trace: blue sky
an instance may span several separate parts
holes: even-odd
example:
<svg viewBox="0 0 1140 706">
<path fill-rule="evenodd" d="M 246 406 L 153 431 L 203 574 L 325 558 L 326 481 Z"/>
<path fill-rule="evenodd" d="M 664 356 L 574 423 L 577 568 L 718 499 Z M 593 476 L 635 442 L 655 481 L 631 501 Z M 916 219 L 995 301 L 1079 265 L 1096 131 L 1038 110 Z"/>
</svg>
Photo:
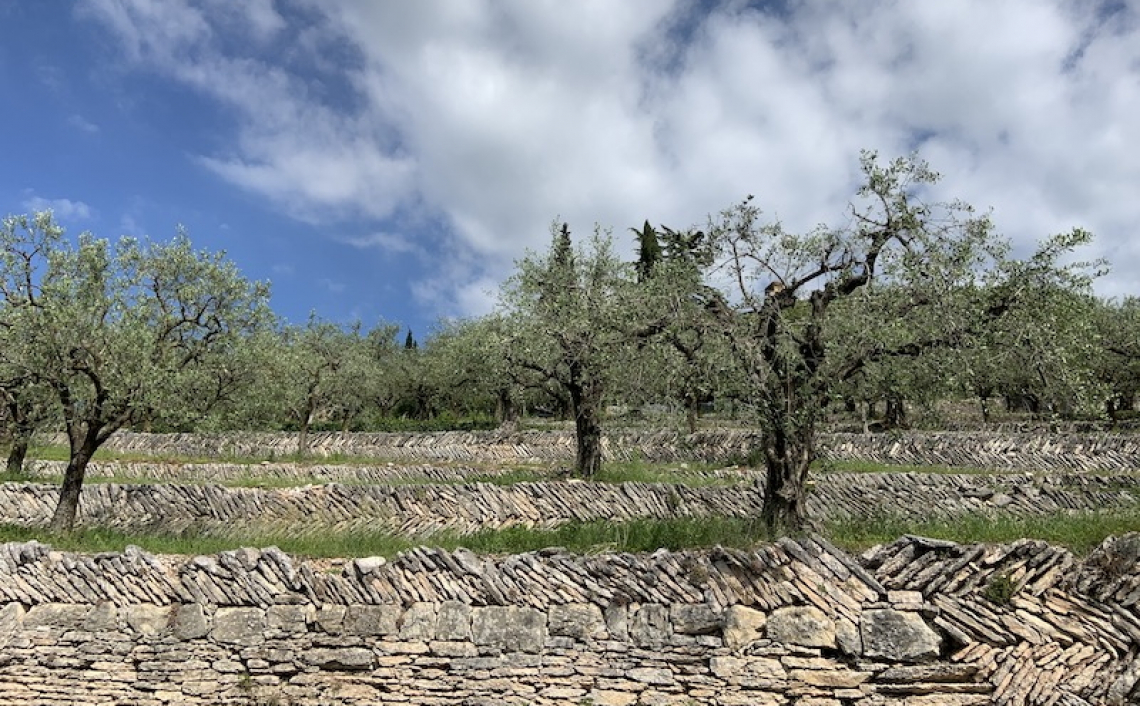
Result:
<svg viewBox="0 0 1140 706">
<path fill-rule="evenodd" d="M 50 206 L 69 231 L 168 238 L 183 223 L 198 247 L 226 250 L 248 277 L 272 281 L 274 309 L 291 321 L 302 322 L 311 310 L 332 321 L 397 321 L 423 335 L 439 317 L 478 315 L 492 308 L 497 287 L 527 249 L 545 249 L 552 219 L 563 218 L 583 236 L 597 222 L 620 238 L 645 219 L 677 227 L 693 225 L 748 194 L 792 230 L 841 221 L 854 187 L 860 148 L 895 156 L 916 148 L 945 176 L 938 194 L 984 207 L 1021 252 L 1049 234 L 1083 225 L 1098 236 L 1087 256 L 1109 258 L 1114 270 L 1097 287 L 1107 297 L 1138 293 L 1140 190 L 1140 12 L 1135 2 L 1077 3 L 1043 0 L 764 4 L 671 1 L 309 0 L 0 0 L 0 84 L 6 108 L 0 112 L 0 213 L 21 213 Z"/>
</svg>

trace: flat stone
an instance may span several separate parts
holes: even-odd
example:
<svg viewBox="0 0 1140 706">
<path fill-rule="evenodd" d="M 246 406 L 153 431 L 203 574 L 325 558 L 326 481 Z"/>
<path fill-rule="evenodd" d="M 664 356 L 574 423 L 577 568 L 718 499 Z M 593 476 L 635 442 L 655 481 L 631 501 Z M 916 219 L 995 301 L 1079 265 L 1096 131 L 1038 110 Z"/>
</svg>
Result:
<svg viewBox="0 0 1140 706">
<path fill-rule="evenodd" d="M 463 641 L 471 639 L 472 607 L 468 604 L 452 600 L 440 603 L 438 612 L 435 635 L 436 639 L 442 641 Z"/>
<path fill-rule="evenodd" d="M 556 636 L 564 636 L 583 641 L 589 639 L 602 640 L 607 638 L 607 634 L 604 617 L 600 608 L 594 604 L 579 603 L 551 606 L 548 613 L 548 629 L 550 634 Z"/>
<path fill-rule="evenodd" d="M 209 625 L 204 610 L 200 604 L 183 604 L 175 607 L 172 622 L 174 636 L 181 640 L 191 640 L 203 637 L 209 633 Z"/>
<path fill-rule="evenodd" d="M 403 614 L 399 631 L 399 637 L 403 640 L 432 640 L 436 638 L 436 628 L 438 620 L 436 604 L 422 602 L 412 603 Z"/>
<path fill-rule="evenodd" d="M 636 611 L 629 620 L 629 635 L 633 642 L 640 647 L 658 648 L 669 643 L 672 634 L 672 630 L 669 620 L 669 611 L 666 606 L 657 604 L 644 604 Z"/>
<path fill-rule="evenodd" d="M 111 631 L 118 628 L 118 611 L 113 603 L 109 601 L 102 601 L 95 606 L 88 614 L 83 624 L 83 629 L 92 632 Z"/>
<path fill-rule="evenodd" d="M 171 620 L 172 608 L 168 606 L 161 606 L 150 604 L 139 604 L 129 606 L 124 609 L 127 624 L 136 632 L 141 635 L 148 636 L 158 635 L 164 631 L 170 626 Z"/>
<path fill-rule="evenodd" d="M 347 607 L 342 628 L 346 634 L 362 636 L 383 636 L 397 634 L 398 624 L 402 612 L 399 606 L 391 605 L 356 605 Z"/>
<path fill-rule="evenodd" d="M 465 641 L 431 641 L 429 645 L 430 650 L 433 655 L 452 658 L 459 657 L 476 657 L 478 654 L 478 650 L 471 642 Z"/>
<path fill-rule="evenodd" d="M 546 613 L 528 608 L 509 606 L 487 606 L 473 609 L 472 632 L 472 640 L 477 645 L 493 646 L 504 650 L 537 653 L 541 651 L 547 636 Z"/>
<path fill-rule="evenodd" d="M 673 674 L 667 669 L 659 668 L 635 668 L 629 670 L 627 674 L 629 679 L 645 684 L 659 686 L 666 686 L 674 684 Z"/>
<path fill-rule="evenodd" d="M 816 686 L 836 688 L 851 688 L 856 687 L 868 680 L 871 676 L 870 672 L 865 672 L 847 669 L 831 669 L 821 670 L 793 669 L 788 672 L 788 679 Z"/>
<path fill-rule="evenodd" d="M 586 698 L 595 706 L 631 706 L 636 703 L 638 697 L 636 692 L 596 689 L 587 694 Z"/>
<path fill-rule="evenodd" d="M 225 607 L 217 609 L 213 619 L 213 626 L 209 637 L 219 642 L 250 644 L 260 643 L 264 640 L 265 620 L 265 612 L 261 609 L 249 607 Z"/>
<path fill-rule="evenodd" d="M 57 627 L 71 629 L 78 629 L 82 627 L 91 609 L 90 605 L 49 603 L 32 606 L 23 617 L 23 628 L 32 629 L 39 627 Z"/>
<path fill-rule="evenodd" d="M 807 647 L 821 647 L 832 648 L 836 647 L 836 633 L 835 622 L 815 606 L 794 606 L 774 610 L 768 618 L 766 626 L 766 634 L 769 639 L 782 643 Z"/>
<path fill-rule="evenodd" d="M 762 638 L 767 617 L 763 612 L 747 607 L 739 605 L 734 605 L 725 610 L 723 636 L 725 646 L 734 650 L 740 649 Z"/>
<path fill-rule="evenodd" d="M 371 650 L 360 648 L 327 649 L 319 648 L 306 651 L 303 656 L 304 661 L 310 665 L 330 670 L 366 670 L 374 668 L 375 656 Z"/>
<path fill-rule="evenodd" d="M 304 605 L 275 605 L 269 607 L 266 612 L 267 627 L 272 630 L 278 630 L 284 633 L 296 635 L 306 633 L 310 622 L 314 619 L 315 612 L 312 606 Z"/>
<path fill-rule="evenodd" d="M 935 664 L 931 665 L 896 666 L 881 671 L 876 677 L 877 682 L 967 682 L 972 680 L 979 670 L 978 666 L 973 664 Z"/>
<path fill-rule="evenodd" d="M 724 624 L 724 619 L 720 613 L 707 604 L 676 604 L 670 608 L 670 620 L 675 632 L 686 635 L 704 635 L 715 634 L 722 631 Z"/>
<path fill-rule="evenodd" d="M 941 636 L 928 626 L 918 613 L 888 609 L 871 609 L 863 612 L 861 628 L 864 656 L 871 658 L 880 658 L 894 661 L 911 662 L 935 658 L 939 655 L 941 644 Z"/>
</svg>

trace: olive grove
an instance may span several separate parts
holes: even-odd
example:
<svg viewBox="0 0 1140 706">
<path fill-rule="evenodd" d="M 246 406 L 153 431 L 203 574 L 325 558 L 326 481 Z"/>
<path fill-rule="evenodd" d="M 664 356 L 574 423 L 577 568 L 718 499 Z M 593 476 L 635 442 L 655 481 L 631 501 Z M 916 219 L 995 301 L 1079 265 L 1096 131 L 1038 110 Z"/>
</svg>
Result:
<svg viewBox="0 0 1140 706">
<path fill-rule="evenodd" d="M 49 392 L 66 433 L 70 453 L 51 527 L 64 532 L 73 528 L 87 465 L 98 448 L 121 428 L 159 423 L 177 426 L 190 425 L 217 404 L 245 392 L 243 370 L 232 365 L 233 355 L 245 337 L 270 322 L 266 286 L 245 280 L 223 255 L 196 251 L 182 232 L 168 243 L 153 243 L 124 238 L 114 245 L 83 232 L 74 242 L 67 239 L 49 211 L 32 215 L 5 218 L 0 226 L 0 338 L 0 367 L 8 377 Z"/>
<path fill-rule="evenodd" d="M 1078 288 L 1087 285 L 1082 266 L 1061 267 L 1059 258 L 1089 238 L 1080 230 L 1050 239 L 1034 256 L 1023 262 L 1010 259 L 1006 242 L 997 235 L 990 219 L 962 203 L 929 203 L 922 197 L 939 176 L 917 157 L 900 158 L 883 165 L 872 152 L 862 154 L 863 181 L 841 227 L 821 226 L 805 235 L 787 232 L 778 221 L 764 222 L 751 197 L 711 221 L 709 228 L 714 263 L 706 271 L 706 310 L 729 341 L 737 364 L 747 379 L 762 438 L 759 454 L 767 473 L 763 520 L 773 534 L 803 529 L 808 474 L 816 455 L 816 429 L 839 386 L 881 361 L 936 355 L 944 366 L 947 354 L 967 351 L 1010 312 L 1039 294 L 1042 284 Z"/>
</svg>

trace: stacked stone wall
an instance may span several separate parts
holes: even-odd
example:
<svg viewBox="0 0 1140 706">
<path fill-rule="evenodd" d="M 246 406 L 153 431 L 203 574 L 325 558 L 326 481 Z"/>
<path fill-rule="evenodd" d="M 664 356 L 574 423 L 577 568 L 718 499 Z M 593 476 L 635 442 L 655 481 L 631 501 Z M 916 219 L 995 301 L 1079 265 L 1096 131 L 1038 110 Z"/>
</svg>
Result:
<svg viewBox="0 0 1140 706">
<path fill-rule="evenodd" d="M 173 484 L 87 484 L 82 493 L 78 521 L 80 525 L 225 535 L 239 529 L 294 536 L 328 531 L 383 530 L 406 536 L 427 536 L 442 531 L 465 534 L 485 529 L 518 526 L 548 528 L 571 522 L 717 517 L 758 518 L 763 504 L 763 487 L 754 479 L 741 485 L 719 486 L 632 483 L 610 484 L 557 481 L 503 485 L 483 483 L 443 485 L 350 485 L 332 484 L 276 489 Z M 1140 501 L 1140 477 L 1075 475 L 855 474 L 822 474 L 812 485 L 807 505 L 809 517 L 818 520 L 885 517 L 923 519 L 969 515 L 1028 515 L 1134 509 Z M 59 488 L 45 483 L 0 483 L 0 522 L 32 526 L 47 524 L 56 502 Z"/>
<path fill-rule="evenodd" d="M 856 560 L 819 539 L 786 540 L 754 550 L 579 556 L 552 551 L 498 558 L 426 549 L 409 551 L 391 562 L 369 557 L 334 566 L 296 561 L 274 549 L 245 549 L 189 559 L 156 557 L 131 549 L 122 554 L 79 555 L 57 552 L 37 543 L 0 545 L 0 706 L 73 703 L 161 706 L 168 704 L 586 704 L 781 704 L 801 706 L 963 706 L 971 704 L 1119 705 L 1136 702 L 1140 669 L 1138 537 L 1132 536 L 1107 543 L 1083 563 L 1061 549 L 1028 540 L 1004 546 L 959 545 L 907 537 Z"/>
<path fill-rule="evenodd" d="M 1005 470 L 1027 470 L 1047 472 L 1125 472 L 1140 469 L 1140 435 L 1081 432 L 1064 433 L 971 431 L 967 432 L 912 432 L 873 434 L 821 434 L 819 452 L 824 459 L 874 461 L 892 464 L 935 465 Z M 430 434 L 403 434 L 329 433 L 312 436 L 312 454 L 319 456 L 363 456 L 403 462 L 510 463 L 534 461 L 565 463 L 574 459 L 575 447 L 572 433 L 559 431 L 505 433 L 493 432 L 449 432 Z M 728 462 L 746 460 L 759 441 L 756 431 L 726 428 L 687 435 L 674 432 L 621 432 L 608 434 L 603 441 L 603 454 L 609 460 L 690 461 Z M 296 436 L 282 433 L 176 434 L 119 433 L 108 442 L 111 449 L 152 454 L 212 457 L 239 456 L 262 458 L 287 456 L 295 451 Z"/>
</svg>

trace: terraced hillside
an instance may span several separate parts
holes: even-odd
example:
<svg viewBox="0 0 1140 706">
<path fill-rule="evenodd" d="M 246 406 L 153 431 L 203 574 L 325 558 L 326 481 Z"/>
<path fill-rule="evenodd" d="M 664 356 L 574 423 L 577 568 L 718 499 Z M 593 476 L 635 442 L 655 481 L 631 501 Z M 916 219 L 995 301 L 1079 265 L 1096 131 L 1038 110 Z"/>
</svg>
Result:
<svg viewBox="0 0 1140 706">
<path fill-rule="evenodd" d="M 844 523 L 999 522 L 1041 518 L 1140 517 L 1139 459 L 1129 437 L 1074 436 L 1027 443 L 972 434 L 831 440 L 811 493 L 810 514 L 826 537 L 629 554 L 596 548 L 585 556 L 557 549 L 503 556 L 439 549 L 407 549 L 393 556 L 304 561 L 273 549 L 240 549 L 195 558 L 152 555 L 136 548 L 103 554 L 64 554 L 32 541 L 0 547 L 0 704 L 57 703 L 64 693 L 94 703 L 394 703 L 797 704 L 804 706 L 979 704 L 1122 704 L 1140 701 L 1140 534 L 1108 539 L 1085 558 L 1039 540 L 988 545 L 906 537 L 854 554 L 836 547 Z M 610 437 L 606 449 L 611 458 L 660 456 L 669 462 L 627 466 L 627 477 L 588 483 L 562 478 L 566 436 L 437 435 L 423 438 L 367 435 L 354 453 L 350 435 L 318 439 L 316 447 L 336 456 L 317 463 L 249 462 L 279 452 L 284 440 L 265 437 L 267 451 L 258 454 L 250 439 L 125 436 L 120 446 L 133 456 L 96 462 L 81 504 L 80 523 L 92 533 L 112 528 L 131 537 L 323 537 L 383 532 L 417 543 L 463 542 L 489 530 L 548 529 L 595 524 L 615 528 L 645 522 L 748 520 L 757 516 L 764 490 L 755 472 L 711 457 L 739 456 L 745 433 L 683 438 L 663 434 Z M 58 464 L 38 462 L 26 479 L 0 484 L 0 520 L 27 537 L 50 517 Z M 854 461 L 911 463 L 906 471 L 850 472 Z M 240 463 L 207 458 L 239 451 L 253 458 Z M 399 452 L 369 459 L 379 449 Z"/>
</svg>

